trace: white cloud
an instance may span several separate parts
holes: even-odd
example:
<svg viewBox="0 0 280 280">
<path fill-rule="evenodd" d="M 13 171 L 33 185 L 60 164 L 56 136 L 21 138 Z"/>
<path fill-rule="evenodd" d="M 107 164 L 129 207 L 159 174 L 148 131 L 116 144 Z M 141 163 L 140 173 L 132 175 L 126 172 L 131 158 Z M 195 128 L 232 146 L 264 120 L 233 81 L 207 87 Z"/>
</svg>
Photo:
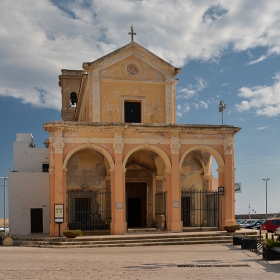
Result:
<svg viewBox="0 0 280 280">
<path fill-rule="evenodd" d="M 258 130 L 262 130 L 270 128 L 269 126 L 263 126 L 265 127 L 261 127 L 255 128 Z"/>
<path fill-rule="evenodd" d="M 270 86 L 255 86 L 251 88 L 245 87 L 240 88 L 238 96 L 239 96 L 245 99 L 239 104 L 235 105 L 236 109 L 240 112 L 246 111 L 251 109 L 255 109 L 255 113 L 258 115 L 265 115 L 270 117 L 280 115 L 280 72 L 274 76 L 274 84 Z"/>
<path fill-rule="evenodd" d="M 259 59 L 254 60 L 248 63 L 247 65 L 252 65 L 260 62 L 266 59 L 268 57 L 266 55 L 262 55 Z"/>
<path fill-rule="evenodd" d="M 198 109 L 202 108 L 207 109 L 209 104 L 207 102 L 203 101 L 199 101 L 198 103 L 194 104 L 194 106 L 197 110 Z"/>
<path fill-rule="evenodd" d="M 177 98 L 183 98 L 187 99 L 194 96 L 197 92 L 201 91 L 205 88 L 207 87 L 207 83 L 203 78 L 197 77 L 196 78 L 197 83 L 194 85 L 190 84 L 185 88 L 180 88 L 178 89 L 178 93 Z"/>
<path fill-rule="evenodd" d="M 280 0 L 265 1 L 261 0 L 250 1 L 238 0 L 210 0 L 203 0 L 199 1 L 183 0 L 165 1 L 162 6 L 162 0 L 142 1 L 118 0 L 74 0 L 70 1 L 46 0 L 19 0 L 11 1 L 5 0 L 1 2 L 0 17 L 0 57 L 1 61 L 0 72 L 0 95 L 11 96 L 36 106 L 53 107 L 60 108 L 60 89 L 57 85 L 57 78 L 62 68 L 73 69 L 80 69 L 83 62 L 92 61 L 130 42 L 129 32 L 130 24 L 134 24 L 136 34 L 135 41 L 139 43 L 157 55 L 179 68 L 192 59 L 218 61 L 221 55 L 229 49 L 236 52 L 243 51 L 249 51 L 257 47 L 267 48 L 268 52 L 263 56 L 280 55 Z M 195 94 L 196 89 L 186 88 L 186 96 Z M 37 92 L 35 88 L 40 88 L 44 90 Z"/>
<path fill-rule="evenodd" d="M 180 119 L 181 118 L 185 112 L 189 111 L 190 109 L 189 103 L 188 105 L 187 103 L 182 105 L 180 104 L 181 105 L 177 105 L 177 111 L 176 109 L 177 115 Z"/>
</svg>

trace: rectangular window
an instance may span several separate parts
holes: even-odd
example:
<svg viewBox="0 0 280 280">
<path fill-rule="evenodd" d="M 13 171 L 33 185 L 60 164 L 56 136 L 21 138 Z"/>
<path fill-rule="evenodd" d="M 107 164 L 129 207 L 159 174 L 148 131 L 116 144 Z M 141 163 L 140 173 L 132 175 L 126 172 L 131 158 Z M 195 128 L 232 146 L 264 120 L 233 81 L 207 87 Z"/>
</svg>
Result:
<svg viewBox="0 0 280 280">
<path fill-rule="evenodd" d="M 42 172 L 49 172 L 49 164 L 42 164 Z"/>
<path fill-rule="evenodd" d="M 141 102 L 125 101 L 124 104 L 124 117 L 125 115 L 124 121 L 127 123 L 141 123 Z"/>
</svg>

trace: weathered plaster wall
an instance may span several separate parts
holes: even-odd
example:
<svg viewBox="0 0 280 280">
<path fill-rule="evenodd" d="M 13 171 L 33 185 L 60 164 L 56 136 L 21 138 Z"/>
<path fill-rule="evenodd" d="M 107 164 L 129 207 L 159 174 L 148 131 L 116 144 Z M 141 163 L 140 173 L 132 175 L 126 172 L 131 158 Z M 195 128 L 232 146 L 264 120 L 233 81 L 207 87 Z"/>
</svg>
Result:
<svg viewBox="0 0 280 280">
<path fill-rule="evenodd" d="M 195 156 L 193 153 L 189 153 L 185 158 L 182 165 L 181 182 L 181 188 L 184 189 L 192 189 L 203 190 L 203 180 L 202 176 L 203 170 L 201 163 Z"/>
<path fill-rule="evenodd" d="M 87 149 L 89 150 L 83 150 L 76 153 L 70 158 L 67 164 L 67 181 L 66 186 L 68 189 L 79 188 L 105 188 L 106 186 L 105 176 L 107 175 L 106 168 L 104 162 L 104 156 L 97 152 L 93 150 Z"/>
<path fill-rule="evenodd" d="M 103 82 L 101 82 L 101 91 L 102 93 L 100 106 L 101 108 L 101 122 L 124 122 L 123 117 L 124 104 L 124 100 L 129 101 L 137 100 L 141 102 L 142 114 L 142 122 L 149 123 L 165 123 L 165 112 L 164 108 L 165 90 L 164 85 L 156 85 L 136 83 Z"/>
<path fill-rule="evenodd" d="M 50 205 L 49 194 L 49 173 L 25 172 L 9 172 L 9 224 L 10 228 L 9 229 L 10 235 L 25 235 L 31 233 L 31 217 L 30 213 L 32 208 L 43 208 L 43 233 L 49 233 L 50 214 L 50 210 L 49 205 Z"/>
</svg>

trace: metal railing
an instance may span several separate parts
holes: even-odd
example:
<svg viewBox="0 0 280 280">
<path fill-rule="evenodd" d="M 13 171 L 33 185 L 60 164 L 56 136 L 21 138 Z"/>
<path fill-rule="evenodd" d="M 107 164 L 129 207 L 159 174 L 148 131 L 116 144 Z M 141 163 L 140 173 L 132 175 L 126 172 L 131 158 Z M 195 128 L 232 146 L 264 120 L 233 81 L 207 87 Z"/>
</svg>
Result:
<svg viewBox="0 0 280 280">
<path fill-rule="evenodd" d="M 68 229 L 79 229 L 83 231 L 109 230 L 110 226 L 111 218 L 111 210 L 110 203 L 111 195 L 109 191 L 99 190 L 93 190 L 89 191 L 67 191 L 67 207 Z"/>
<path fill-rule="evenodd" d="M 182 190 L 181 195 L 182 215 L 183 227 L 218 227 L 218 206 L 219 204 L 218 193 L 214 191 L 196 191 Z"/>
</svg>

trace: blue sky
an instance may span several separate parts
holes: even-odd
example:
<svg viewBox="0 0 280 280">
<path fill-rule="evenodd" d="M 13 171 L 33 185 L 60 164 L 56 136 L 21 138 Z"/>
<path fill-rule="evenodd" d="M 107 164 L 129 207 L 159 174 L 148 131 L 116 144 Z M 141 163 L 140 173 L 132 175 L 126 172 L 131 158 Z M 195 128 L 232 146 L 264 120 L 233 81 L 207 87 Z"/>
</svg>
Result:
<svg viewBox="0 0 280 280">
<path fill-rule="evenodd" d="M 224 115 L 224 123 L 243 128 L 236 134 L 235 151 L 236 182 L 242 182 L 242 193 L 236 194 L 236 214 L 249 213 L 249 204 L 258 213 L 265 213 L 265 182 L 261 180 L 268 177 L 268 212 L 279 212 L 280 156 L 279 138 L 280 100 L 280 0 L 222 0 L 218 1 L 204 0 L 199 1 L 181 0 L 166 1 L 160 0 L 104 0 L 100 1 L 96 0 L 2 0 L 0 14 L 0 129 L 0 176 L 8 176 L 8 170 L 13 168 L 13 143 L 16 138 L 16 133 L 32 133 L 37 147 L 43 147 L 43 141 L 49 136 L 43 131 L 42 124 L 54 120 L 60 120 L 61 97 L 58 79 L 62 69 L 82 69 L 82 63 L 94 60 L 130 42 L 130 26 L 134 23 L 135 41 L 175 66 L 182 68 L 177 87 L 177 122 L 189 124 L 221 124 L 221 114 L 218 109 L 219 103 L 222 99 L 227 105 Z M 0 181 L 0 205 L 3 203 L 3 181 Z M 0 207 L 0 217 L 4 210 Z"/>
</svg>

